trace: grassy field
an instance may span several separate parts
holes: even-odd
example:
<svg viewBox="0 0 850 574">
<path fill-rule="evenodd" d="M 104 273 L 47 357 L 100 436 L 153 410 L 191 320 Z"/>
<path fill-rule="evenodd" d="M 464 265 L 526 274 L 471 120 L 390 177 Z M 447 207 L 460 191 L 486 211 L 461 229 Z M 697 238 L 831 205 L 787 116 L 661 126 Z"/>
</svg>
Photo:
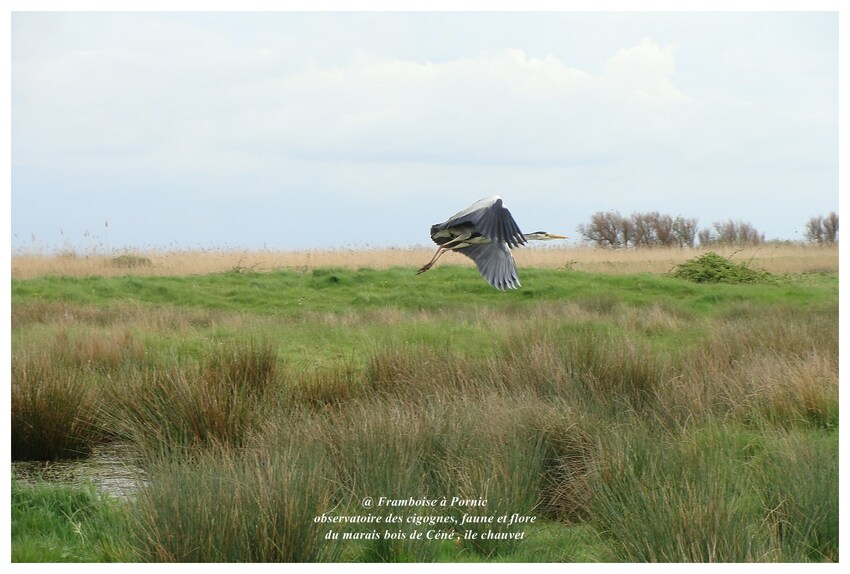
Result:
<svg viewBox="0 0 850 574">
<path fill-rule="evenodd" d="M 662 274 L 698 252 L 653 251 L 586 255 L 568 250 L 542 250 L 520 270 L 523 288 L 505 294 L 491 289 L 469 265 L 440 265 L 417 278 L 421 254 L 385 265 L 349 257 L 332 264 L 326 259 L 284 263 L 272 254 L 174 254 L 170 264 L 150 253 L 108 257 L 12 257 L 12 455 L 17 459 L 83 456 L 99 443 L 120 440 L 144 473 L 145 485 L 132 501 L 118 502 L 53 486 L 13 483 L 13 560 L 218 561 L 838 561 L 838 250 L 767 247 L 731 257 L 781 275 L 756 284 L 697 284 Z M 418 501 L 418 505 L 382 505 L 380 499 Z"/>
</svg>

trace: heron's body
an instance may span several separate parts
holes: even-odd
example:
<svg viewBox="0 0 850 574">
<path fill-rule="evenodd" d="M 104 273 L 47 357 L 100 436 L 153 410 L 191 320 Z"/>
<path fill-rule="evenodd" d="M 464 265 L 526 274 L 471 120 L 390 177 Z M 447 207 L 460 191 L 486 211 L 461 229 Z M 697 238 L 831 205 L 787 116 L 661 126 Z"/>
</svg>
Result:
<svg viewBox="0 0 850 574">
<path fill-rule="evenodd" d="M 489 284 L 498 289 L 517 288 L 520 284 L 515 265 L 510 249 L 526 244 L 528 239 L 555 239 L 564 237 L 543 232 L 525 235 L 521 231 L 499 196 L 492 196 L 478 201 L 468 208 L 454 215 L 445 222 L 433 225 L 430 232 L 431 238 L 439 247 L 431 261 L 420 269 L 418 273 L 422 273 L 428 270 L 445 251 L 456 251 L 471 258 L 476 264 L 481 274 Z"/>
</svg>

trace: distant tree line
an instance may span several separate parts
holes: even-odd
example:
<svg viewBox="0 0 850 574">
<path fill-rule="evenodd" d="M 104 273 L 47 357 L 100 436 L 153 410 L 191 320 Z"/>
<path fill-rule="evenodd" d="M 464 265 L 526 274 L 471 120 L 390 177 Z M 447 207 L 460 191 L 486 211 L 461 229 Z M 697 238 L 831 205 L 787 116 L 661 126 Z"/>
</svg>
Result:
<svg viewBox="0 0 850 574">
<path fill-rule="evenodd" d="M 838 241 L 838 216 L 835 212 L 831 212 L 826 217 L 818 216 L 811 218 L 806 225 L 805 237 L 807 241 L 823 245 L 835 245 Z"/>
<path fill-rule="evenodd" d="M 623 216 L 617 211 L 599 212 L 592 214 L 589 224 L 580 224 L 577 229 L 584 240 L 598 247 L 614 248 L 666 246 L 694 247 L 698 239 L 700 245 L 759 245 L 765 241 L 764 235 L 748 222 L 730 220 L 713 223 L 710 228 L 698 229 L 697 219 L 663 214 L 656 211 Z M 825 217 L 813 217 L 807 225 L 806 236 L 807 241 L 824 245 L 837 243 L 838 217 L 834 212 Z"/>
<path fill-rule="evenodd" d="M 714 223 L 710 229 L 703 229 L 698 233 L 700 245 L 758 245 L 764 242 L 764 235 L 756 230 L 751 224 L 741 221 L 727 220 L 727 221 Z"/>
</svg>

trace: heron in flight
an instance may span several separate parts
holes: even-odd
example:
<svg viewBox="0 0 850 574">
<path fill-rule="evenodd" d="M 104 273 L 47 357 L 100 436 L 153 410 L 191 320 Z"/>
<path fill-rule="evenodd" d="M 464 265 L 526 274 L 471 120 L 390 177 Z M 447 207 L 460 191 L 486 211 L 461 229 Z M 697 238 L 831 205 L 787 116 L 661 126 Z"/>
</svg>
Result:
<svg viewBox="0 0 850 574">
<path fill-rule="evenodd" d="M 466 209 L 456 214 L 444 222 L 432 226 L 430 232 L 432 240 L 439 246 L 433 258 L 416 273 L 418 275 L 430 269 L 441 255 L 448 251 L 456 251 L 472 259 L 483 277 L 490 285 L 500 290 L 508 288 L 514 289 L 520 286 L 514 261 L 510 249 L 526 244 L 528 240 L 542 240 L 563 239 L 567 237 L 544 232 L 538 232 L 523 234 L 508 210 L 503 205 L 502 199 L 498 196 L 492 196 L 478 201 Z"/>
</svg>

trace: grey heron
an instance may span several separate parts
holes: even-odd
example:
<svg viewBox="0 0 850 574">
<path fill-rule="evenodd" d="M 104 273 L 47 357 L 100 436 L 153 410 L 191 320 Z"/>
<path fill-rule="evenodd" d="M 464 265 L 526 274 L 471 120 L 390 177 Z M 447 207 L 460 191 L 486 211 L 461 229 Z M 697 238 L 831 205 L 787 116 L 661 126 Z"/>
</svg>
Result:
<svg viewBox="0 0 850 574">
<path fill-rule="evenodd" d="M 508 288 L 514 289 L 520 286 L 513 257 L 510 249 L 526 244 L 528 240 L 542 240 L 563 239 L 567 237 L 542 231 L 527 234 L 523 234 L 508 210 L 503 205 L 502 199 L 498 196 L 491 196 L 478 201 L 466 209 L 456 214 L 444 222 L 433 225 L 430 231 L 431 238 L 439 246 L 432 259 L 417 272 L 418 275 L 430 269 L 441 255 L 448 251 L 455 251 L 472 259 L 483 277 L 490 285 L 500 290 Z"/>
</svg>

